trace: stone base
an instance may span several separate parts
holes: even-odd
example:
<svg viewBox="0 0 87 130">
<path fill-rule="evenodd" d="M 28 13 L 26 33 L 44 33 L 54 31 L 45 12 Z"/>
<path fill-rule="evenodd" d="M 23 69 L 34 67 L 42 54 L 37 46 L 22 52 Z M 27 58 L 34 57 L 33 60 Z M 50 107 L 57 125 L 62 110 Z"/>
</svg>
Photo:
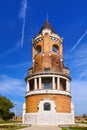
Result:
<svg viewBox="0 0 87 130">
<path fill-rule="evenodd" d="M 61 125 L 70 124 L 74 124 L 74 115 L 70 113 L 54 113 L 56 114 L 52 113 L 46 111 L 45 113 L 25 113 L 23 117 L 23 124 L 30 124 L 45 125 Z"/>
</svg>

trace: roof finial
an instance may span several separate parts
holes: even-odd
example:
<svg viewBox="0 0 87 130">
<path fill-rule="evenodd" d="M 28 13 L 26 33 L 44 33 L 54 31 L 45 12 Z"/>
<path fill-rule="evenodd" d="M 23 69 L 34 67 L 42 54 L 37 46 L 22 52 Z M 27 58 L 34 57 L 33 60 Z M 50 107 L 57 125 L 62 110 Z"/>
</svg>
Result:
<svg viewBox="0 0 87 130">
<path fill-rule="evenodd" d="M 48 20 L 48 11 L 47 13 L 47 22 Z"/>
<path fill-rule="evenodd" d="M 54 31 L 49 22 L 48 21 L 48 13 L 47 15 L 47 19 L 46 20 L 39 33 L 43 32 L 42 31 L 42 30 L 47 29 L 51 30 L 51 32 L 55 32 Z"/>
</svg>

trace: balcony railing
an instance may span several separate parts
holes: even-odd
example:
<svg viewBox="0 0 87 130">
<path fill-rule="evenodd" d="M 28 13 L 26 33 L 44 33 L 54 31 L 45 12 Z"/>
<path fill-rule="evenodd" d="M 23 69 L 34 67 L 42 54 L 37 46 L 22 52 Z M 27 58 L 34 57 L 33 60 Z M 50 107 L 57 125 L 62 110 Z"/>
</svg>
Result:
<svg viewBox="0 0 87 130">
<path fill-rule="evenodd" d="M 70 72 L 67 68 L 66 70 L 65 68 L 60 71 L 50 71 L 52 70 L 45 72 L 47 71 L 39 71 L 41 70 L 40 67 L 37 71 L 33 72 L 33 70 L 29 70 L 28 73 L 27 77 L 30 77 L 34 75 L 43 74 L 41 75 L 46 74 L 46 75 L 49 74 L 58 74 L 63 75 L 69 77 Z"/>
</svg>

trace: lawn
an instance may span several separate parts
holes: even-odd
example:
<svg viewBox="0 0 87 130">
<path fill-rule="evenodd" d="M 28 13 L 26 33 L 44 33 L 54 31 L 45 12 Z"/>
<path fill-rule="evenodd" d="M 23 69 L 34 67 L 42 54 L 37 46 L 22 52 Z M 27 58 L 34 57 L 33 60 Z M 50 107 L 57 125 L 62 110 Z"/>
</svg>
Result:
<svg viewBox="0 0 87 130">
<path fill-rule="evenodd" d="M 0 124 L 0 130 L 16 130 L 27 127 L 27 126 L 21 124 L 21 122 L 15 121 L 1 121 Z"/>
<path fill-rule="evenodd" d="M 62 128 L 62 130 L 87 130 L 87 127 L 65 127 L 67 128 Z"/>
<path fill-rule="evenodd" d="M 21 121 L 15 121 L 9 120 L 11 121 L 0 121 L 0 124 L 4 124 L 13 123 L 21 123 Z"/>
<path fill-rule="evenodd" d="M 6 126 L 0 126 L 0 130 L 17 130 L 22 128 L 26 128 L 26 126 L 10 126 L 4 125 Z"/>
<path fill-rule="evenodd" d="M 0 130 L 17 130 L 22 128 L 26 128 L 28 126 L 16 125 L 0 125 Z"/>
</svg>

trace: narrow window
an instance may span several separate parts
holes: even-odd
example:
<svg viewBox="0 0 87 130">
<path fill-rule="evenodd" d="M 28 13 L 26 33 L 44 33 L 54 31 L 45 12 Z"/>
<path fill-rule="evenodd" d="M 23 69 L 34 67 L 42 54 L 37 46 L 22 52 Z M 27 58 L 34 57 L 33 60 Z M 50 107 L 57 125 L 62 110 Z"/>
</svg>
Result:
<svg viewBox="0 0 87 130">
<path fill-rule="evenodd" d="M 50 111 L 51 110 L 51 106 L 50 103 L 44 103 L 44 111 Z"/>
<path fill-rule="evenodd" d="M 56 53 L 58 53 L 58 46 L 57 45 L 53 45 L 52 47 L 52 51 Z"/>
<path fill-rule="evenodd" d="M 46 68 L 45 67 L 44 72 L 50 72 L 50 68 Z"/>
<path fill-rule="evenodd" d="M 36 48 L 36 54 L 39 54 L 41 51 L 41 46 L 39 44 Z"/>
</svg>

